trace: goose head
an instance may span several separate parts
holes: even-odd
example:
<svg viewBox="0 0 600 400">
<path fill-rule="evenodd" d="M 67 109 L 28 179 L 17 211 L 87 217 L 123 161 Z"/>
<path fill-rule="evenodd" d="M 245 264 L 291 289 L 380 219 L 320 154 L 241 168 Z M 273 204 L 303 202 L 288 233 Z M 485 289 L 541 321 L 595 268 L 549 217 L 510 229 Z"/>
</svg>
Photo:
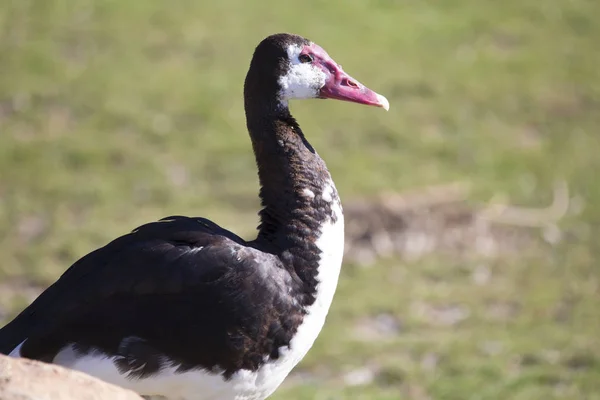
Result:
<svg viewBox="0 0 600 400">
<path fill-rule="evenodd" d="M 345 72 L 342 68 L 323 48 L 307 39 L 297 35 L 281 33 L 269 36 L 258 45 L 253 56 L 246 82 L 246 91 L 251 87 L 264 92 L 270 93 L 283 105 L 287 106 L 288 101 L 294 99 L 308 99 L 312 98 L 341 100 L 389 109 L 389 102 L 385 97 L 368 88 Z"/>
</svg>

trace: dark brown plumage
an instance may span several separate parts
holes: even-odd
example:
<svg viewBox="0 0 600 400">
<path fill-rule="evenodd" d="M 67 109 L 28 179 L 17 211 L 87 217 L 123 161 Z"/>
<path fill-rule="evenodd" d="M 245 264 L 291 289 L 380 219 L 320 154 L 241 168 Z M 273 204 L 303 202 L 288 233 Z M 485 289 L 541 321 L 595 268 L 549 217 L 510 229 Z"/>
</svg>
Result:
<svg viewBox="0 0 600 400">
<path fill-rule="evenodd" d="M 123 372 L 134 371 L 133 376 L 149 376 L 161 368 L 160 356 L 165 354 L 182 370 L 200 367 L 209 370 L 223 370 L 226 377 L 241 369 L 257 370 L 266 357 L 278 358 L 278 348 L 288 345 L 303 317 L 303 308 L 313 303 L 319 254 L 315 242 L 320 224 L 326 219 L 333 218 L 330 205 L 323 201 L 315 203 L 299 195 L 302 189 L 307 188 L 318 194 L 329 175 L 324 164 L 307 142 L 299 126 L 286 108 L 276 107 L 273 103 L 277 96 L 277 76 L 285 73 L 285 46 L 291 43 L 308 43 L 305 39 L 291 35 L 276 35 L 262 42 L 257 48 L 249 70 L 244 93 L 249 131 L 256 156 L 261 187 L 260 194 L 263 206 L 257 240 L 248 242 L 203 218 L 173 217 L 145 225 L 82 258 L 14 320 L 0 331 L 0 351 L 7 353 L 27 338 L 20 355 L 29 358 L 51 361 L 64 346 L 73 342 L 82 355 L 95 349 L 109 356 L 121 355 L 126 361 L 118 365 Z M 140 337 L 137 341 L 120 342 L 127 337 Z M 256 271 L 265 270 L 269 280 Z"/>
<path fill-rule="evenodd" d="M 69 366 L 149 395 L 172 396 L 180 400 L 220 399 L 225 400 L 262 400 L 272 393 L 309 349 L 324 323 L 337 283 L 343 252 L 343 217 L 339 197 L 325 164 L 309 143 L 288 108 L 287 100 L 297 98 L 332 98 L 388 108 L 387 100 L 352 79 L 318 46 L 299 36 L 279 33 L 267 38 L 256 47 L 244 85 L 244 101 L 247 125 L 257 163 L 262 207 L 257 239 L 247 241 L 203 218 L 176 216 L 146 224 L 79 259 L 28 307 L 0 331 L 0 352 Z"/>
</svg>

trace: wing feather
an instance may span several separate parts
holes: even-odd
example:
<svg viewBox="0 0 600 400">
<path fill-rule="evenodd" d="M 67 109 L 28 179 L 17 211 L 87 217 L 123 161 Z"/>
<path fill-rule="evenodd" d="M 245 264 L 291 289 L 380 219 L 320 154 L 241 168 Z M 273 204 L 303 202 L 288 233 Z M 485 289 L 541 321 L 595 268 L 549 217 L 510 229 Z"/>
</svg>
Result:
<svg viewBox="0 0 600 400">
<path fill-rule="evenodd" d="M 282 284 L 283 269 L 275 269 L 272 282 L 264 279 L 264 268 L 276 259 L 245 245 L 243 240 L 208 220 L 175 216 L 142 226 L 78 260 L 51 286 L 10 323 L 0 330 L 0 352 L 7 353 L 27 338 L 20 352 L 24 357 L 50 360 L 67 344 L 74 344 L 79 352 L 94 350 L 126 358 L 133 367 L 146 366 L 140 373 L 153 373 L 147 369 L 157 364 L 138 357 L 139 349 L 150 348 L 156 353 L 171 354 L 183 368 L 203 365 L 209 368 L 217 366 L 227 370 L 258 361 L 262 356 L 255 354 L 265 345 L 260 341 L 272 330 L 277 332 L 276 339 L 286 332 L 280 332 L 278 320 L 290 318 L 292 303 L 278 297 L 278 291 L 269 285 Z M 123 346 L 122 339 L 136 336 L 144 346 Z M 130 354 L 121 354 L 124 348 L 138 349 Z M 281 337 L 279 341 L 284 344 L 289 338 Z"/>
</svg>

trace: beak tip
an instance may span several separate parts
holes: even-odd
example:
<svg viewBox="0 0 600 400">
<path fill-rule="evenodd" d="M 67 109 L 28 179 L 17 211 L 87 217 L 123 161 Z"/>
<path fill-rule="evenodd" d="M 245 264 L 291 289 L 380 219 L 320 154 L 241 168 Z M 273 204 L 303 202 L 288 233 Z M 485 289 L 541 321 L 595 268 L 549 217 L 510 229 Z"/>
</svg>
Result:
<svg viewBox="0 0 600 400">
<path fill-rule="evenodd" d="M 377 94 L 377 99 L 380 106 L 381 107 L 387 111 L 389 111 L 389 102 L 386 97 L 383 96 L 379 94 Z"/>
</svg>

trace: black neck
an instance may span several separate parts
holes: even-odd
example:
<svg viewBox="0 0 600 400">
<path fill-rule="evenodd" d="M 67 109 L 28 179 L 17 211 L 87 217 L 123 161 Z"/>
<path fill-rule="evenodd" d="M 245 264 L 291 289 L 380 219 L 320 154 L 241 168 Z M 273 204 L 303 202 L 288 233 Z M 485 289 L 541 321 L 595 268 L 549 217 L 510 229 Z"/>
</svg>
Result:
<svg viewBox="0 0 600 400">
<path fill-rule="evenodd" d="M 296 246 L 304 247 L 306 241 L 316 237 L 323 222 L 330 217 L 331 212 L 319 212 L 316 207 L 325 184 L 331 179 L 325 164 L 305 138 L 297 122 L 291 115 L 287 106 L 275 101 L 271 102 L 267 101 L 263 102 L 256 98 L 251 104 L 246 103 L 247 126 L 250 134 L 256 159 L 261 189 L 260 196 L 263 208 L 260 212 L 260 226 L 257 240 L 272 245 L 282 252 Z"/>
</svg>

